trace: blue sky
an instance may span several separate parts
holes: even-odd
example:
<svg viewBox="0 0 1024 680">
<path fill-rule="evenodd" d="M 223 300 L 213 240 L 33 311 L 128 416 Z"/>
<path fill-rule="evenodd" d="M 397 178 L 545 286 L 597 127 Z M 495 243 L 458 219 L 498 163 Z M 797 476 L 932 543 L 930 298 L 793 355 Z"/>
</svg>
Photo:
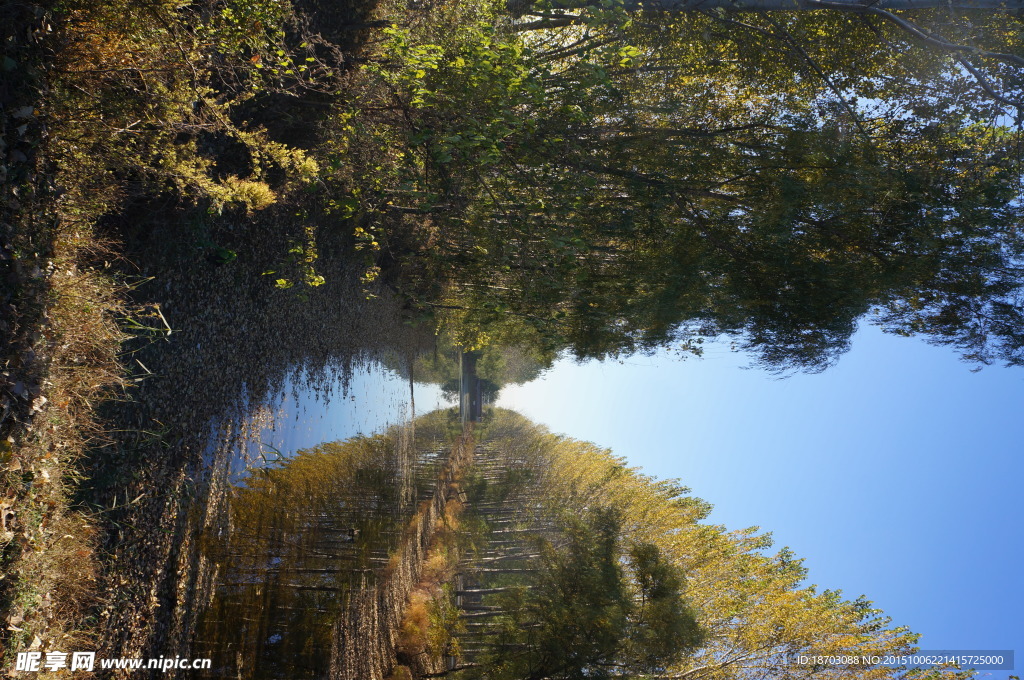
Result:
<svg viewBox="0 0 1024 680">
<path fill-rule="evenodd" d="M 514 409 L 557 432 L 605 446 L 656 477 L 678 479 L 716 507 L 709 520 L 733 528 L 756 525 L 773 533 L 777 547 L 790 546 L 810 570 L 809 580 L 823 588 L 841 589 L 850 599 L 864 593 L 898 623 L 922 634 L 921 649 L 1014 649 L 1024 638 L 1024 583 L 1019 574 L 1024 541 L 1019 493 L 1024 470 L 1021 440 L 1024 370 L 990 367 L 973 374 L 951 349 L 929 346 L 918 340 L 888 336 L 869 326 L 856 335 L 852 350 L 834 367 L 818 375 L 797 374 L 781 380 L 756 369 L 744 370 L 750 359 L 713 345 L 702 359 L 682 360 L 666 352 L 612 362 L 580 364 L 563 359 L 538 382 L 503 390 L 499 405 Z M 991 671 L 990 678 L 1007 678 L 1007 671 Z"/>
</svg>

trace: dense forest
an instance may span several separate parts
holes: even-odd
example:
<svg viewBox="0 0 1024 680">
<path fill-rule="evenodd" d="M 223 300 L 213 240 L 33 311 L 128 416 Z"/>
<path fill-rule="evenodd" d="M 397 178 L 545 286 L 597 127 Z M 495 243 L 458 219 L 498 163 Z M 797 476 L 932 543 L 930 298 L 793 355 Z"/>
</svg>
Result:
<svg viewBox="0 0 1024 680">
<path fill-rule="evenodd" d="M 100 645 L 108 656 L 158 654 L 164 641 L 184 634 L 183 592 L 198 593 L 209 563 L 251 572 L 257 565 L 206 555 L 203 526 L 226 507 L 231 436 L 254 432 L 268 407 L 259 396 L 301 374 L 323 392 L 344 388 L 355 364 L 372 360 L 452 390 L 458 353 L 473 352 L 489 393 L 540 375 L 557 356 L 604 358 L 667 347 L 699 355 L 707 342 L 724 341 L 770 372 L 820 371 L 838 361 L 863 323 L 949 347 L 971 366 L 1024 364 L 1021 123 L 1024 118 L 1024 9 L 1018 0 L 943 2 L 812 0 L 692 3 L 663 0 L 388 0 L 328 3 L 321 0 L 41 0 L 0 6 L 4 54 L 0 63 L 0 464 L 0 604 L 6 657 L 59 640 Z M 465 678 L 487 663 L 502 677 L 623 675 L 729 677 L 730 659 L 756 659 L 767 667 L 829 628 L 828 644 L 846 650 L 858 635 L 902 649 L 909 634 L 876 626 L 869 604 L 806 589 L 799 563 L 785 552 L 766 558 L 764 538 L 700 525 L 701 505 L 581 444 L 554 439 L 500 413 L 485 436 L 546 443 L 515 465 L 503 463 L 459 482 L 482 504 L 458 516 L 473 530 L 449 537 L 475 569 L 472 624 L 442 640 L 465 649 Z M 485 570 L 486 559 L 504 560 L 495 540 L 505 495 L 535 501 L 529 518 L 508 527 L 510 553 L 537 555 L 519 576 Z M 538 613 L 570 579 L 586 590 L 578 605 Z M 602 624 L 555 636 L 549 615 Z M 588 510 L 566 518 L 543 504 L 564 495 Z M 203 482 L 200 470 L 213 459 L 221 477 Z M 403 654 L 422 646 L 412 631 Z M 290 474 L 272 469 L 265 485 Z"/>
<path fill-rule="evenodd" d="M 978 66 L 951 67 L 961 52 L 923 50 L 901 26 L 840 13 L 792 13 L 781 22 L 771 14 L 670 13 L 638 16 L 613 5 L 556 11 L 501 31 L 502 14 L 457 20 L 456 36 L 420 36 L 414 28 L 391 30 L 390 53 L 409 56 L 399 71 L 376 67 L 387 105 L 371 129 L 400 150 L 402 187 L 384 193 L 389 203 L 417 216 L 426 213 L 437 232 L 431 246 L 432 281 L 451 279 L 446 305 L 467 332 L 525 334 L 541 344 L 597 357 L 673 342 L 698 349 L 703 338 L 729 334 L 771 368 L 822 368 L 845 350 L 858 319 L 869 315 L 887 330 L 957 346 L 972 362 L 1018 361 L 1019 287 L 1018 195 L 1020 183 L 1013 70 L 1020 58 L 1000 52 L 1019 38 L 1019 23 L 1000 13 L 981 15 L 963 38 L 977 50 Z M 995 91 L 980 64 L 988 62 L 1007 88 Z"/>
<path fill-rule="evenodd" d="M 801 668 L 792 664 L 793 656 L 813 650 L 826 654 L 886 654 L 911 648 L 916 637 L 904 628 L 889 628 L 889 621 L 865 599 L 845 600 L 840 593 L 807 585 L 801 561 L 786 548 L 770 553 L 771 538 L 754 528 L 731 532 L 702 522 L 712 508 L 673 480 L 654 480 L 594 444 L 556 436 L 511 411 L 495 409 L 478 434 L 478 449 L 462 483 L 466 500 L 457 521 L 465 536 L 458 588 L 451 590 L 461 614 L 451 643 L 462 655 L 450 674 L 468 678 L 647 678 L 898 677 L 902 671 L 889 668 Z"/>
<path fill-rule="evenodd" d="M 219 571 L 215 593 L 200 619 L 191 650 L 216 660 L 208 678 L 234 674 L 270 678 L 326 677 L 584 678 L 898 678 L 918 676 L 879 665 L 796 666 L 798 654 L 883 656 L 909 653 L 917 637 L 905 628 L 895 626 L 865 598 L 845 600 L 840 592 L 809 585 L 801 561 L 787 548 L 771 552 L 771 537 L 752 528 L 732 532 L 704 521 L 712 508 L 673 480 L 655 480 L 593 444 L 556 436 L 509 410 L 493 409 L 466 448 L 457 443 L 458 421 L 450 411 L 435 412 L 385 434 L 322 444 L 261 472 L 233 491 L 222 536 L 206 535 L 204 551 Z M 361 641 L 364 655 L 381 657 L 365 669 L 328 667 L 354 639 Z M 392 632 L 375 627 L 393 607 L 403 612 Z M 350 612 L 367 606 L 376 615 L 355 617 Z M 380 651 L 365 640 L 390 637 Z"/>
</svg>

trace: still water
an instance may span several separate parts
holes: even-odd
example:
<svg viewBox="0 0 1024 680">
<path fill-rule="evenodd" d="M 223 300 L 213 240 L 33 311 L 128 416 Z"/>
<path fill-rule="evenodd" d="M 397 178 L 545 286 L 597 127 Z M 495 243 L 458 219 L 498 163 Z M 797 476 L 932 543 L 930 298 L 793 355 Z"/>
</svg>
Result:
<svg viewBox="0 0 1024 680">
<path fill-rule="evenodd" d="M 102 577 L 107 599 L 97 608 L 98 657 L 211 657 L 214 665 L 210 677 L 313 677 L 321 675 L 331 650 L 323 648 L 326 625 L 353 590 L 372 585 L 374 571 L 386 565 L 404 515 L 424 494 L 438 453 L 429 427 L 411 427 L 414 415 L 447 406 L 436 388 L 413 386 L 408 374 L 415 357 L 436 348 L 433 327 L 411 323 L 403 300 L 384 289 L 368 291 L 344 251 L 323 243 L 318 266 L 328 275 L 326 285 L 300 291 L 276 289 L 263 273 L 278 266 L 274 254 L 288 251 L 282 236 L 269 224 L 265 242 L 234 241 L 228 224 L 218 237 L 239 253 L 236 262 L 217 267 L 202 257 L 187 224 L 154 224 L 145 236 L 176 247 L 153 249 L 140 241 L 131 272 L 145 281 L 132 291 L 139 315 L 157 308 L 168 325 L 128 343 L 125 359 L 135 370 L 129 390 L 105 409 L 112 436 L 95 447 L 82 500 L 103 516 L 110 529 L 101 538 L 108 565 Z"/>
<path fill-rule="evenodd" d="M 449 426 L 457 421 L 449 408 L 412 423 L 414 402 L 433 407 L 446 406 L 436 388 L 419 386 L 411 390 L 408 381 L 375 363 L 356 367 L 343 388 L 331 396 L 317 392 L 298 380 L 289 380 L 282 392 L 264 399 L 252 423 L 218 423 L 206 457 L 206 497 L 193 519 L 199 527 L 195 566 L 202 586 L 190 640 L 183 640 L 189 656 L 211 658 L 214 665 L 204 677 L 322 678 L 329 672 L 334 624 L 355 593 L 375 586 L 379 574 L 387 569 L 416 505 L 432 495 L 439 464 L 446 458 Z"/>
<path fill-rule="evenodd" d="M 233 449 L 228 452 L 233 483 L 244 484 L 244 478 L 250 471 L 290 458 L 297 452 L 323 443 L 342 440 L 357 436 L 383 433 L 388 427 L 408 423 L 418 414 L 452 406 L 435 385 L 412 383 L 375 360 L 354 366 L 350 373 L 325 390 L 315 387 L 309 375 L 300 370 L 286 378 L 282 388 L 261 398 L 253 417 L 256 431 L 245 428 L 249 436 L 232 439 Z M 211 439 L 206 458 L 212 465 L 212 456 L 217 447 L 217 434 L 226 424 L 216 421 L 211 423 Z"/>
</svg>

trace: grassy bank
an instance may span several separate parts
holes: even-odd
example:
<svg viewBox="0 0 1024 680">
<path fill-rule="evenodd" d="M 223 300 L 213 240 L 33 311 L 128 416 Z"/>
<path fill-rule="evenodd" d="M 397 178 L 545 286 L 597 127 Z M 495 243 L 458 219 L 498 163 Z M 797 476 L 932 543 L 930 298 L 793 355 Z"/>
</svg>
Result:
<svg viewBox="0 0 1024 680">
<path fill-rule="evenodd" d="M 125 335 L 117 320 L 125 314 L 116 283 L 95 266 L 110 250 L 93 236 L 90 224 L 103 208 L 69 174 L 74 168 L 60 166 L 60 124 L 54 121 L 49 71 L 57 61 L 51 43 L 55 30 L 51 13 L 41 6 L 8 4 L 3 23 L 7 28 L 3 66 L 3 135 L 5 156 L 0 243 L 1 295 L 0 334 L 4 339 L 0 380 L 0 454 L 4 467 L 0 483 L 3 523 L 1 536 L 3 577 L 0 599 L 6 665 L 18 651 L 40 648 L 47 643 L 88 646 L 86 614 L 96 597 L 97 558 L 94 550 L 98 528 L 93 514 L 75 507 L 69 502 L 78 481 L 78 463 L 89 445 L 105 435 L 93 409 L 103 400 L 121 392 L 124 382 L 117 352 Z"/>
<path fill-rule="evenodd" d="M 366 31 L 345 27 L 365 23 L 373 2 L 337 8 L 329 19 L 313 2 L 300 15 L 287 3 L 96 2 L 87 0 L 43 4 L 9 3 L 0 10 L 4 47 L 0 87 L 3 129 L 0 252 L 0 415 L 1 608 L 5 668 L 19 651 L 96 647 L 96 607 L 105 589 L 118 581 L 105 572 L 101 546 L 114 528 L 104 508 L 81 503 L 82 474 L 97 467 L 95 453 L 110 449 L 112 424 L 99 420 L 98 408 L 111 400 L 132 400 L 139 372 L 134 356 L 121 354 L 130 338 L 160 336 L 170 330 L 158 304 L 137 304 L 132 288 L 143 283 L 123 257 L 130 240 L 166 207 L 240 221 L 277 202 L 289 203 L 312 179 L 317 167 L 295 131 L 319 118 L 319 106 L 287 108 L 293 99 L 327 103 L 338 90 L 348 55 Z M 299 248 L 285 284 L 307 283 L 309 248 Z M 229 262 L 237 252 L 206 242 L 198 255 Z M 330 29 L 339 33 L 333 43 L 320 35 Z M 267 121 L 282 121 L 269 131 Z"/>
</svg>

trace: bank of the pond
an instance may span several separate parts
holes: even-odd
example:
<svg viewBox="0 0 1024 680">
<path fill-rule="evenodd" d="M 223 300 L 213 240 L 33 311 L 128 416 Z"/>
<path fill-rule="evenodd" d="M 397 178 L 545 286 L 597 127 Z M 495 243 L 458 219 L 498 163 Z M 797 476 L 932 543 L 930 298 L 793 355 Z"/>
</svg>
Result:
<svg viewBox="0 0 1024 680">
<path fill-rule="evenodd" d="M 51 18 L 45 5 L 9 3 L 0 12 L 4 52 L 0 85 L 3 162 L 0 166 L 0 464 L 0 569 L 4 573 L 0 585 L 0 646 L 4 648 L 3 666 L 13 665 L 15 653 L 50 643 L 89 646 L 92 642 L 86 617 L 98 595 L 94 584 L 99 569 L 95 549 L 99 527 L 97 515 L 68 501 L 80 479 L 78 464 L 87 447 L 105 435 L 93 409 L 103 400 L 122 393 L 126 382 L 117 355 L 126 335 L 117 321 L 128 313 L 119 294 L 119 286 L 100 269 L 86 263 L 108 255 L 105 244 L 92 237 L 91 226 L 59 182 L 51 151 L 56 124 L 48 114 L 49 70 L 53 64 Z"/>
<path fill-rule="evenodd" d="M 288 344 L 245 306 L 224 305 L 237 284 L 269 289 L 269 297 L 245 302 L 262 309 L 282 298 L 298 303 L 297 290 L 278 291 L 269 277 L 242 284 L 232 277 L 232 261 L 253 251 L 276 249 L 262 267 L 304 276 L 302 262 L 285 261 L 297 242 L 308 246 L 305 228 L 288 209 L 285 229 L 238 228 L 261 195 L 261 182 L 226 182 L 237 191 L 226 201 L 248 208 L 224 211 L 242 244 L 233 250 L 209 240 L 204 217 L 219 189 L 202 176 L 210 157 L 230 173 L 244 173 L 227 138 L 247 138 L 225 115 L 212 125 L 205 85 L 178 76 L 188 72 L 212 87 L 230 90 L 242 81 L 223 78 L 233 66 L 248 64 L 230 78 L 247 79 L 260 67 L 246 50 L 267 51 L 270 42 L 298 46 L 303 30 L 319 41 L 302 71 L 320 69 L 320 78 L 340 77 L 372 27 L 367 22 L 376 3 L 341 3 L 326 11 L 315 2 L 299 3 L 300 14 L 275 13 L 273 3 L 249 7 L 266 13 L 244 27 L 264 26 L 267 36 L 231 34 L 231 16 L 212 13 L 162 15 L 164 8 L 111 1 L 57 6 L 51 2 L 5 4 L 0 12 L 3 53 L 0 69 L 0 441 L 0 613 L 4 668 L 11 666 L 18 651 L 141 647 L 155 627 L 151 616 L 167 586 L 159 579 L 180 547 L 170 547 L 187 511 L 197 437 L 183 456 L 178 426 L 204 433 L 213 413 L 236 407 L 245 388 L 281 383 L 284 365 L 250 375 L 211 349 L 234 342 L 216 334 L 213 316 L 225 311 L 220 328 L 269 340 L 261 346 L 233 343 L 258 365 L 291 360 L 265 348 L 271 343 Z M 141 383 L 157 381 L 141 347 L 173 337 L 195 339 L 194 353 L 206 342 L 203 359 L 179 361 L 190 372 L 181 382 L 205 393 L 200 399 L 163 390 L 159 399 L 182 406 L 173 415 L 141 397 Z M 309 332 L 301 362 L 310 359 L 322 376 L 341 374 L 362 357 L 359 340 L 350 340 L 329 369 L 326 345 Z M 174 296 L 157 288 L 173 284 L 143 272 L 151 256 L 196 260 L 182 270 L 189 279 Z M 274 121 L 282 91 L 265 83 L 251 92 L 264 98 L 253 114 Z M 207 311 L 203 329 L 177 335 L 198 316 L 164 310 L 172 298 Z M 177 219 L 189 223 L 189 233 L 171 235 L 152 226 Z M 197 18 L 217 34 L 210 42 L 192 33 Z M 109 611 L 125 616 L 110 640 Z M 122 543 L 136 555 L 127 563 L 118 552 Z M 146 578 L 146 601 L 133 591 Z M 197 156 L 194 141 L 209 131 Z M 386 315 L 394 315 L 396 306 L 385 301 Z"/>
</svg>

